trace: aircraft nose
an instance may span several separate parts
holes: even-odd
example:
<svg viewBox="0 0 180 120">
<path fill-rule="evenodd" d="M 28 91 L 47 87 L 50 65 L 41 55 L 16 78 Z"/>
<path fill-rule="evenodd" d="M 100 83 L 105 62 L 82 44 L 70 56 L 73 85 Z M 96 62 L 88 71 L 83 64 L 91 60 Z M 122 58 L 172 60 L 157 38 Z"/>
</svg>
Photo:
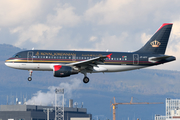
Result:
<svg viewBox="0 0 180 120">
<path fill-rule="evenodd" d="M 18 65 L 14 64 L 13 60 L 12 62 L 11 59 L 9 59 L 5 61 L 5 65 L 12 68 L 18 68 Z"/>
<path fill-rule="evenodd" d="M 5 63 L 6 66 L 11 67 L 11 63 L 8 62 L 8 60 L 6 60 Z"/>
<path fill-rule="evenodd" d="M 6 59 L 5 64 L 7 67 L 8 65 L 7 60 Z"/>
</svg>

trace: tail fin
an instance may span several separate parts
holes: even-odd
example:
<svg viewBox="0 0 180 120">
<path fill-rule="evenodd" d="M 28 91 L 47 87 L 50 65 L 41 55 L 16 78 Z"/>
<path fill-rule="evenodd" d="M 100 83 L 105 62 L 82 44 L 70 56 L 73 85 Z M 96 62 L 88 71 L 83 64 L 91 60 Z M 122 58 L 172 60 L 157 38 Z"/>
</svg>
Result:
<svg viewBox="0 0 180 120">
<path fill-rule="evenodd" d="M 160 54 L 164 54 L 166 49 L 170 34 L 171 30 L 173 24 L 171 23 L 164 23 L 156 32 L 151 38 L 140 50 L 139 50 L 135 52 L 142 53 L 147 53 Z"/>
</svg>

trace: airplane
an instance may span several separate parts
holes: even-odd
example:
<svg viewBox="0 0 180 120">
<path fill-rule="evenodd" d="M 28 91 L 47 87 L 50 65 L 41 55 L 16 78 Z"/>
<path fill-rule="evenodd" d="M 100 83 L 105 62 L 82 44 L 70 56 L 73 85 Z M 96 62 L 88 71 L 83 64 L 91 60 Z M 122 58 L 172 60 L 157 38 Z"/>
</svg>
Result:
<svg viewBox="0 0 180 120">
<path fill-rule="evenodd" d="M 19 52 L 14 55 L 10 58 L 5 61 L 5 65 L 12 68 L 24 70 L 28 70 L 29 74 L 28 81 L 32 81 L 32 74 L 33 70 L 36 71 L 53 71 L 54 77 L 68 77 L 72 75 L 80 73 L 84 74 L 83 83 L 89 83 L 89 78 L 87 77 L 87 73 L 92 73 L 117 72 L 133 70 L 162 64 L 176 60 L 174 56 L 165 55 L 165 53 L 173 23 L 164 23 L 155 33 L 145 45 L 140 49 L 134 52 L 114 52 L 92 51 L 73 51 L 67 50 L 69 51 L 61 50 L 28 50 Z"/>
</svg>

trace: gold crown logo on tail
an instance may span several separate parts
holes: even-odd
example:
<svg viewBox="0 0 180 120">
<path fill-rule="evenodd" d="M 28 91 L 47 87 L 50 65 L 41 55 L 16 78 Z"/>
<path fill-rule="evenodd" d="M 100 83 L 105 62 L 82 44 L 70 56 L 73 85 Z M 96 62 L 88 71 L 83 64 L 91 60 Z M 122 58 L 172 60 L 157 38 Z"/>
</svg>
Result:
<svg viewBox="0 0 180 120">
<path fill-rule="evenodd" d="M 158 47 L 162 44 L 158 41 L 157 40 L 153 41 L 150 43 L 152 46 L 153 47 Z"/>
</svg>

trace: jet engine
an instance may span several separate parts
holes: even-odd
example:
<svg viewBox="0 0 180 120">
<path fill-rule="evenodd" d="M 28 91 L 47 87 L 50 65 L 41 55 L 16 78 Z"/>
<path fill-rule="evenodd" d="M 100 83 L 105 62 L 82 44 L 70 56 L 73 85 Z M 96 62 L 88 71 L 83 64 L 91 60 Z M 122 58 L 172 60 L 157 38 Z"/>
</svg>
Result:
<svg viewBox="0 0 180 120">
<path fill-rule="evenodd" d="M 78 71 L 73 69 L 72 67 L 68 66 L 55 65 L 53 71 L 54 77 L 67 77 L 74 74 L 78 74 Z"/>
</svg>

